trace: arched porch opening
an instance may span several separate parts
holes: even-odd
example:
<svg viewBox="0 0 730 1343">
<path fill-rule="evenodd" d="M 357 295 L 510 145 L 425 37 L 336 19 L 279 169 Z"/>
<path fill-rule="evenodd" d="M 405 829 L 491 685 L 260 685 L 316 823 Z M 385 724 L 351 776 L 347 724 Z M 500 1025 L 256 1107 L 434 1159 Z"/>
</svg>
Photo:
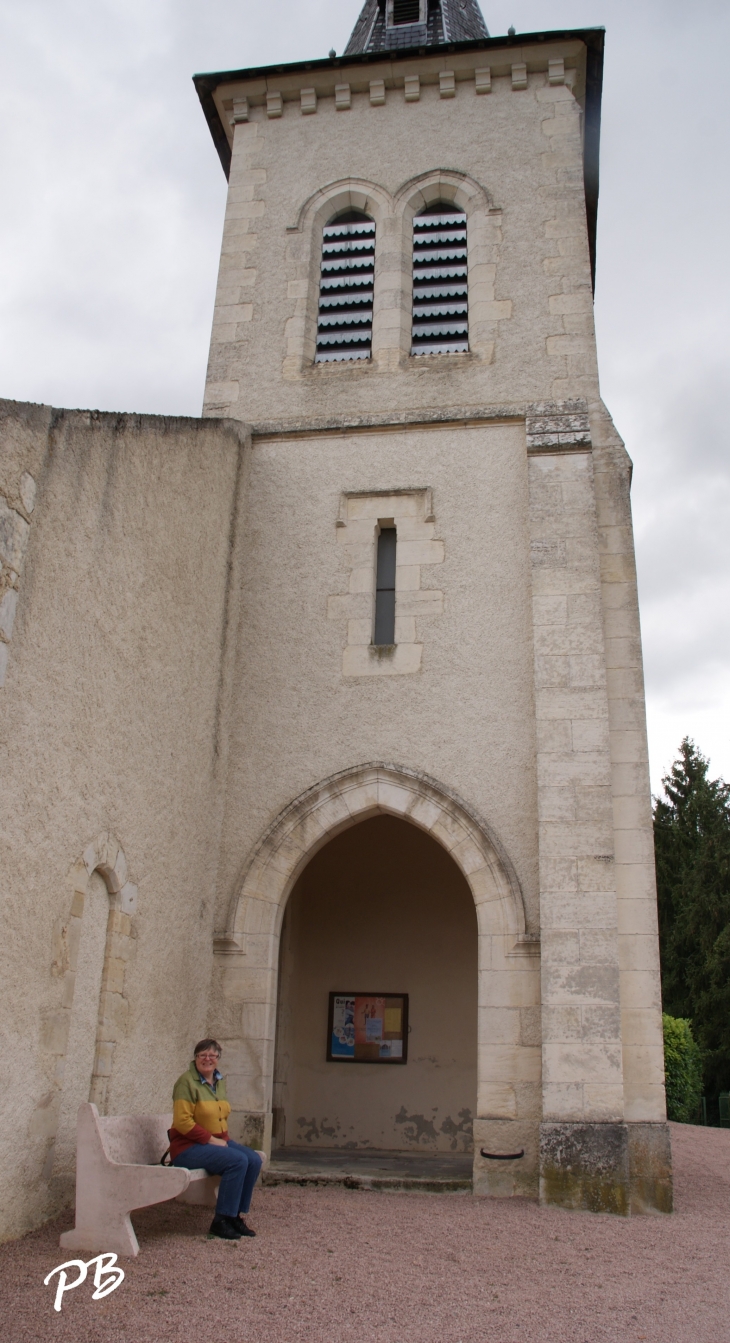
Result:
<svg viewBox="0 0 730 1343">
<path fill-rule="evenodd" d="M 273 1148 L 330 1149 L 472 1153 L 477 1094 L 477 1016 L 478 936 L 475 906 L 467 881 L 445 849 L 427 834 L 403 819 L 382 815 L 366 819 L 337 836 L 316 853 L 297 880 L 287 904 L 282 926 L 273 1099 Z M 378 1045 L 335 1042 L 335 1057 L 328 1060 L 330 995 L 356 995 L 368 1006 L 372 995 L 374 1035 L 383 1011 L 398 1015 L 400 995 L 407 997 L 408 1017 L 403 1039 Z"/>
<path fill-rule="evenodd" d="M 397 765 L 369 762 L 328 777 L 292 801 L 271 824 L 252 853 L 230 906 L 227 931 L 216 939 L 217 980 L 209 1027 L 224 1042 L 233 1135 L 255 1146 L 270 1147 L 272 1140 L 280 939 L 287 903 L 302 873 L 320 850 L 340 835 L 372 817 L 395 817 L 428 834 L 450 857 L 468 886 L 474 906 L 477 926 L 477 1094 L 474 1128 L 474 1190 L 481 1193 L 528 1192 L 537 1179 L 537 1141 L 540 1112 L 540 1046 L 539 1033 L 540 975 L 538 938 L 526 929 L 522 893 L 511 861 L 484 819 L 452 791 L 421 772 Z M 490 1151 L 525 1150 L 525 1160 L 517 1173 L 497 1162 L 494 1169 L 478 1154 L 485 1143 Z M 386 985 L 351 985 L 355 991 L 402 991 Z"/>
</svg>

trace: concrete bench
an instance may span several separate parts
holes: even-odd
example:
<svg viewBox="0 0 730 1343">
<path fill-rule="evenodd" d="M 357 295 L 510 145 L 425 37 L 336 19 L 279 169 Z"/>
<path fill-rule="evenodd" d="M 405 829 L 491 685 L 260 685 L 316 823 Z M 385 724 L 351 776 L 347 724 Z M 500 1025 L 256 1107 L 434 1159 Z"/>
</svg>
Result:
<svg viewBox="0 0 730 1343">
<path fill-rule="evenodd" d="M 85 1103 L 79 1107 L 77 1127 L 76 1190 L 76 1223 L 74 1229 L 60 1235 L 62 1249 L 92 1253 L 114 1252 L 119 1255 L 136 1256 L 140 1249 L 129 1215 L 132 1210 L 174 1199 L 187 1203 L 214 1207 L 220 1178 L 208 1175 L 206 1171 L 160 1166 L 160 1158 L 169 1145 L 168 1131 L 172 1123 L 172 1115 L 129 1115 L 102 1117 L 93 1103 Z M 265 1165 L 267 1158 L 264 1153 L 259 1153 Z"/>
</svg>

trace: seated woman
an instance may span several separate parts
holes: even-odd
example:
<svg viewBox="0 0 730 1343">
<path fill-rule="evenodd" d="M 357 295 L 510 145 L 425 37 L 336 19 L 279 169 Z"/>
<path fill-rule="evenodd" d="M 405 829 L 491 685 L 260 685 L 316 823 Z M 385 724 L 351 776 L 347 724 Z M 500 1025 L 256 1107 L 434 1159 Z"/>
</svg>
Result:
<svg viewBox="0 0 730 1343">
<path fill-rule="evenodd" d="M 192 1169 L 202 1169 L 221 1177 L 215 1213 L 209 1234 L 229 1241 L 256 1234 L 246 1223 L 243 1215 L 249 1212 L 253 1190 L 261 1169 L 263 1154 L 233 1141 L 228 1135 L 227 1121 L 231 1108 L 226 1096 L 225 1082 L 217 1066 L 222 1048 L 214 1039 L 204 1039 L 195 1046 L 194 1059 L 187 1071 L 178 1078 L 173 1091 L 173 1126 L 169 1132 L 171 1164 Z"/>
</svg>

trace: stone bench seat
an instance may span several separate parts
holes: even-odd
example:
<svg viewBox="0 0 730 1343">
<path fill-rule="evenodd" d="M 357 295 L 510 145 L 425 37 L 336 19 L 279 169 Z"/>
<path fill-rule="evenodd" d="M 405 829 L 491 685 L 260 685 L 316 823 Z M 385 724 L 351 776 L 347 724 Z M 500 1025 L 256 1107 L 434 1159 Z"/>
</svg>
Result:
<svg viewBox="0 0 730 1343">
<path fill-rule="evenodd" d="M 92 1253 L 114 1252 L 119 1255 L 136 1256 L 140 1248 L 129 1216 L 132 1210 L 175 1199 L 180 1202 L 215 1207 L 219 1178 L 201 1170 L 160 1166 L 160 1160 L 169 1145 L 168 1131 L 172 1123 L 172 1114 L 101 1116 L 93 1102 L 79 1106 L 77 1126 L 76 1189 L 76 1221 L 74 1229 L 63 1233 L 59 1240 L 62 1249 Z M 267 1159 L 264 1153 L 260 1154 L 265 1165 Z"/>
</svg>

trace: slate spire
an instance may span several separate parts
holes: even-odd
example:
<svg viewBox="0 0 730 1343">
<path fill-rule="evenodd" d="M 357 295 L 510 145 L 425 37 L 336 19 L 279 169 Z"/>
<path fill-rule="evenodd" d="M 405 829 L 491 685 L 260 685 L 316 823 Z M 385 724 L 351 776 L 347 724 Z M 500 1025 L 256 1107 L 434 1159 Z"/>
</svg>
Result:
<svg viewBox="0 0 730 1343">
<path fill-rule="evenodd" d="M 436 45 L 486 38 L 489 34 L 477 0 L 392 0 L 392 7 L 387 0 L 366 0 L 343 55 Z"/>
</svg>

